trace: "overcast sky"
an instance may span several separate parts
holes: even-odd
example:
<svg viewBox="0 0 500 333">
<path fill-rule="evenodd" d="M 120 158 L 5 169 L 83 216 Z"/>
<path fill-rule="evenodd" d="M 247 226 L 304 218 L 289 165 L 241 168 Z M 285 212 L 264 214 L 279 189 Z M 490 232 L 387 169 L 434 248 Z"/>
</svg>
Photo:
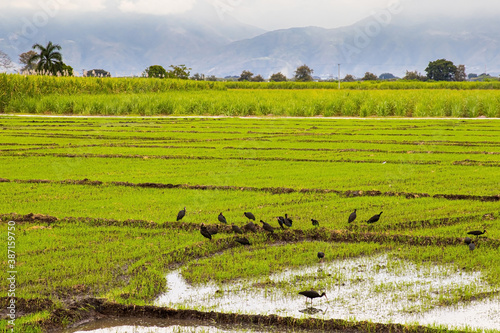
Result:
<svg viewBox="0 0 500 333">
<path fill-rule="evenodd" d="M 210 2 L 222 16 L 229 14 L 242 22 L 268 30 L 294 27 L 315 26 L 330 28 L 348 25 L 368 16 L 374 12 L 393 7 L 406 14 L 416 18 L 431 14 L 463 17 L 469 15 L 495 15 L 500 16 L 500 0 L 350 0 L 70 0 L 0 0 L 0 12 L 4 9 L 27 9 L 39 11 L 43 8 L 55 8 L 59 11 L 72 11 L 76 13 L 111 10 L 131 13 L 144 13 L 158 15 L 178 14 L 188 11 L 200 1 Z"/>
</svg>

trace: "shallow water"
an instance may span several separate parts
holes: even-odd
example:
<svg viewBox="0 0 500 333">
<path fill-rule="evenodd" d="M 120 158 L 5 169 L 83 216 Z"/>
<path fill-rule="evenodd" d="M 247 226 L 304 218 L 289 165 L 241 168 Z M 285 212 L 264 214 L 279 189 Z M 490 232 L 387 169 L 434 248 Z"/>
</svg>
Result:
<svg viewBox="0 0 500 333">
<path fill-rule="evenodd" d="M 410 262 L 389 260 L 386 255 L 340 260 L 299 269 L 289 270 L 260 279 L 243 280 L 221 285 L 210 284 L 198 286 L 191 285 L 183 279 L 180 269 L 171 272 L 166 276 L 168 293 L 160 295 L 154 305 L 221 312 L 300 317 L 315 317 L 325 319 L 366 320 L 383 323 L 417 323 L 421 325 L 438 325 L 454 328 L 500 329 L 500 299 L 498 295 L 488 299 L 458 303 L 452 306 L 439 306 L 441 297 L 447 298 L 450 293 L 461 295 L 468 289 L 473 294 L 496 291 L 483 281 L 479 272 L 467 273 L 445 264 L 419 268 Z M 139 319 L 117 318 L 93 323 L 77 330 L 66 332 L 123 333 L 196 332 L 260 332 L 258 327 L 249 328 L 236 325 L 222 326 L 193 321 L 174 321 L 162 319 Z M 306 290 L 312 287 L 326 293 L 328 298 L 313 299 L 313 306 L 306 306 L 305 297 L 289 290 Z"/>
<path fill-rule="evenodd" d="M 139 319 L 135 318 L 114 318 L 110 319 L 104 319 L 93 322 L 77 329 L 64 330 L 64 333 L 241 333 L 250 332 L 254 333 L 267 332 L 280 332 L 266 327 L 263 331 L 258 326 L 246 325 L 210 325 L 205 322 L 194 320 L 185 320 L 157 319 L 143 318 Z M 299 330 L 289 331 L 299 333 L 306 331 Z"/>
<path fill-rule="evenodd" d="M 302 317 L 312 316 L 325 319 L 367 320 L 384 323 L 411 323 L 444 325 L 449 327 L 466 328 L 500 329 L 500 298 L 463 302 L 453 306 L 439 306 L 441 297 L 447 298 L 451 292 L 461 296 L 468 287 L 473 294 L 481 292 L 490 292 L 495 290 L 482 280 L 480 272 L 470 273 L 458 271 L 451 266 L 436 265 L 426 268 L 418 268 L 412 263 L 400 261 L 389 261 L 386 255 L 381 256 L 357 258 L 336 261 L 296 270 L 289 270 L 260 280 L 242 281 L 220 286 L 210 284 L 202 286 L 191 286 L 182 278 L 180 269 L 167 274 L 167 286 L 169 291 L 158 298 L 154 305 L 176 307 L 180 306 L 209 311 Z M 326 292 L 328 298 L 313 299 L 313 311 L 306 306 L 304 297 L 296 293 L 290 294 L 289 288 L 275 286 L 292 285 L 296 289 L 306 290 L 318 284 L 327 286 L 321 290 Z"/>
</svg>

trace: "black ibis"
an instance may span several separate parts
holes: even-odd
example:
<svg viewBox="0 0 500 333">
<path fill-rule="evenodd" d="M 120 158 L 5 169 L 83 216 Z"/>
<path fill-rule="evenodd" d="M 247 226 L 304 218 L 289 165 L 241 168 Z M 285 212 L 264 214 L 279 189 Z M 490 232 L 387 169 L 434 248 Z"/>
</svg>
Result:
<svg viewBox="0 0 500 333">
<path fill-rule="evenodd" d="M 239 234 L 243 234 L 243 231 L 238 226 L 233 223 L 232 225 L 232 229 L 235 233 Z"/>
<path fill-rule="evenodd" d="M 213 225 L 215 226 L 211 226 L 208 228 L 206 229 L 211 233 L 209 234 L 214 235 L 218 233 L 218 225 Z"/>
<path fill-rule="evenodd" d="M 379 213 L 381 214 L 377 214 L 371 217 L 367 222 L 368 223 L 373 223 L 377 222 L 380 218 L 380 217 L 383 212 Z"/>
<path fill-rule="evenodd" d="M 247 238 L 235 238 L 234 240 L 239 243 L 243 245 L 251 245 L 251 244 L 248 240 Z"/>
<path fill-rule="evenodd" d="M 284 218 L 281 216 L 280 215 L 277 219 L 278 221 L 279 226 L 280 224 L 281 229 L 285 229 L 284 226 Z"/>
<path fill-rule="evenodd" d="M 349 215 L 348 222 L 349 223 L 353 222 L 356 218 L 357 217 L 356 210 L 356 209 Z"/>
<path fill-rule="evenodd" d="M 254 220 L 255 222 L 255 216 L 250 212 L 244 212 L 244 216 L 251 220 Z"/>
<path fill-rule="evenodd" d="M 206 238 L 210 239 L 210 240 L 212 239 L 212 235 L 208 230 L 204 224 L 203 223 L 200 227 L 200 233 Z"/>
<path fill-rule="evenodd" d="M 275 232 L 274 231 L 274 228 L 270 225 L 262 220 L 259 221 L 263 224 L 262 225 L 263 229 L 271 233 Z"/>
<path fill-rule="evenodd" d="M 317 220 L 313 219 L 311 219 L 312 225 L 318 227 L 319 226 L 319 222 Z"/>
<path fill-rule="evenodd" d="M 256 225 L 251 221 L 247 223 L 243 228 L 247 231 L 251 231 L 251 232 L 255 233 L 257 232 Z"/>
<path fill-rule="evenodd" d="M 312 306 L 312 300 L 315 298 L 320 298 L 324 296 L 325 296 L 326 299 L 326 293 L 324 292 L 321 294 L 318 293 L 318 292 L 311 290 L 307 290 L 309 291 L 303 291 L 299 292 L 299 294 L 307 297 L 306 300 L 306 305 L 307 303 L 307 298 L 310 298 L 311 300 L 311 308 Z"/>
<path fill-rule="evenodd" d="M 223 215 L 222 212 L 218 215 L 218 220 L 222 223 L 227 224 L 227 220 L 226 219 Z"/>
<path fill-rule="evenodd" d="M 476 248 L 474 247 L 476 247 L 474 242 L 472 242 L 467 246 L 469 246 L 469 250 L 472 251 Z"/>
<path fill-rule="evenodd" d="M 292 225 L 292 221 L 293 223 L 292 219 L 289 218 L 287 214 L 285 214 L 285 217 L 283 222 L 287 227 L 291 227 Z"/>
<path fill-rule="evenodd" d="M 464 243 L 467 245 L 471 244 L 472 240 L 471 238 L 467 237 L 464 238 Z"/>
<path fill-rule="evenodd" d="M 325 257 L 325 256 L 324 252 L 318 252 L 317 255 L 318 259 L 320 259 L 320 260 Z"/>
<path fill-rule="evenodd" d="M 184 209 L 178 212 L 177 217 L 177 221 L 179 221 L 185 216 L 186 212 L 186 207 L 184 207 Z"/>
<path fill-rule="evenodd" d="M 475 231 L 471 231 L 466 234 L 473 235 L 475 235 L 477 237 L 480 235 L 484 234 L 485 232 L 486 234 L 486 230 L 482 231 L 478 230 L 473 230 Z"/>
</svg>

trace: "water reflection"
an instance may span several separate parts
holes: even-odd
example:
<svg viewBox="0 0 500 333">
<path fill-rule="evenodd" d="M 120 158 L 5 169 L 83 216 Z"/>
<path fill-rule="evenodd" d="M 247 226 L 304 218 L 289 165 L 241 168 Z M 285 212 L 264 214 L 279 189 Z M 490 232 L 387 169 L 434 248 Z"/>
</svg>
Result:
<svg viewBox="0 0 500 333">
<path fill-rule="evenodd" d="M 496 291 L 482 280 L 479 272 L 467 273 L 445 265 L 418 267 L 410 262 L 390 261 L 386 255 L 381 256 L 346 259 L 304 268 L 282 272 L 262 279 L 242 280 L 220 286 L 209 284 L 201 286 L 191 286 L 183 278 L 179 269 L 167 275 L 168 292 L 158 298 L 155 305 L 175 307 L 182 306 L 207 311 L 302 317 L 312 316 L 325 319 L 367 320 L 384 323 L 411 323 L 449 325 L 455 327 L 496 328 L 500 327 L 499 298 L 461 303 L 455 306 L 439 306 L 447 301 L 468 293 L 473 294 Z M 290 289 L 307 290 L 315 286 L 322 286 L 329 299 L 313 304 L 319 311 L 304 309 L 303 297 Z"/>
</svg>

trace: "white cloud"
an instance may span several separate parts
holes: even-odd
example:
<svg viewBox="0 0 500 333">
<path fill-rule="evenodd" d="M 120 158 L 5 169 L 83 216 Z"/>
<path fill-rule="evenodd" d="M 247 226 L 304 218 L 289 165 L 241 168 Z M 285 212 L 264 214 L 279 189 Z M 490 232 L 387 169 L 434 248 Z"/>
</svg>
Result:
<svg viewBox="0 0 500 333">
<path fill-rule="evenodd" d="M 196 0 L 123 0 L 120 4 L 118 8 L 124 12 L 130 12 L 137 13 L 158 15 L 175 14 L 181 13 L 190 10 L 193 6 Z"/>
<path fill-rule="evenodd" d="M 51 11 L 56 9 L 57 10 L 72 10 L 85 12 L 92 11 L 98 11 L 106 9 L 106 0 L 36 0 L 18 0 L 16 1 L 0 1 L 0 8 L 6 9 L 21 10 L 31 10 L 29 11 L 43 10 L 47 9 Z"/>
</svg>

